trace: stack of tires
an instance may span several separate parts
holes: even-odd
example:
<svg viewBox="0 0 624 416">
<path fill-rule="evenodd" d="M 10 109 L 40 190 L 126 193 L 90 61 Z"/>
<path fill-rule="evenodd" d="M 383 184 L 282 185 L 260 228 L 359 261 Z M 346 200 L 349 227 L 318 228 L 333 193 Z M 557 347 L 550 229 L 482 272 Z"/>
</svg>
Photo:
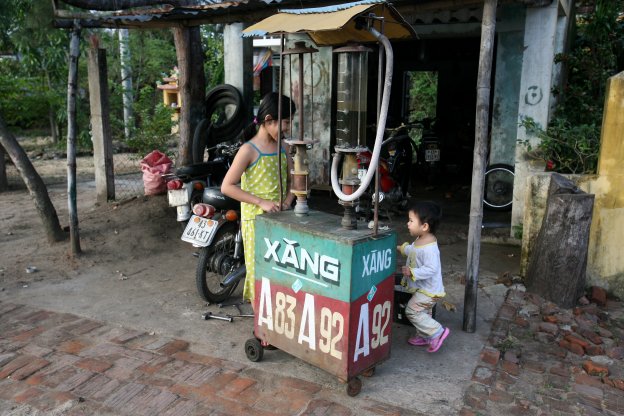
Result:
<svg viewBox="0 0 624 416">
<path fill-rule="evenodd" d="M 202 163 L 206 159 L 204 150 L 209 149 L 219 143 L 236 140 L 241 137 L 242 131 L 248 122 L 248 118 L 241 94 L 238 89 L 228 84 L 224 84 L 215 87 L 207 93 L 206 100 L 206 115 L 197 126 L 194 133 L 192 147 L 192 151 L 193 163 Z"/>
</svg>

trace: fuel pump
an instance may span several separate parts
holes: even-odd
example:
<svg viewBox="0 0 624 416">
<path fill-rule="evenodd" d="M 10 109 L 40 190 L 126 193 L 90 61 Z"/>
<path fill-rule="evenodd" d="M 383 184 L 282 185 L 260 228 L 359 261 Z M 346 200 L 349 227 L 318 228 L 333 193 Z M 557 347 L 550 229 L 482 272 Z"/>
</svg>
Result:
<svg viewBox="0 0 624 416">
<path fill-rule="evenodd" d="M 292 137 L 292 124 L 290 133 L 291 139 L 286 141 L 290 146 L 294 147 L 293 163 L 294 167 L 291 171 L 291 192 L 297 197 L 294 211 L 297 216 L 306 216 L 309 212 L 309 208 L 307 202 L 308 190 L 308 177 L 309 173 L 308 166 L 307 147 L 312 145 L 313 129 L 314 122 L 311 118 L 308 130 L 306 129 L 304 105 L 304 63 L 305 55 L 309 55 L 309 61 L 312 62 L 312 54 L 319 51 L 312 47 L 307 47 L 304 42 L 296 42 L 293 48 L 285 50 L 281 54 L 283 58 L 288 57 L 288 62 L 290 69 L 289 73 L 292 73 L 293 58 L 297 58 L 296 63 L 298 66 L 298 88 L 293 88 L 293 81 L 290 82 L 290 96 L 296 99 L 298 110 L 298 129 L 296 137 Z M 309 98 L 313 103 L 313 88 Z M 311 86 L 313 85 L 312 78 L 312 71 L 310 71 Z M 310 116 L 312 119 L 312 112 Z"/>
<path fill-rule="evenodd" d="M 356 221 L 354 213 L 354 207 L 357 200 L 365 191 L 377 170 L 386 122 L 389 103 L 393 66 L 393 51 L 388 38 L 375 29 L 372 25 L 374 18 L 369 16 L 367 26 L 367 30 L 383 45 L 386 59 L 384 82 L 381 103 L 374 147 L 368 171 L 363 178 L 357 178 L 357 164 L 356 155 L 360 148 L 362 135 L 359 130 L 354 135 L 352 127 L 359 127 L 362 120 L 366 126 L 366 116 L 358 111 L 358 107 L 349 106 L 354 102 L 361 103 L 363 98 L 364 108 L 366 108 L 366 95 L 365 86 L 358 85 L 358 90 L 338 95 L 337 109 L 341 99 L 344 99 L 343 112 L 337 115 L 337 142 L 331 168 L 331 182 L 333 191 L 346 209 L 341 223 L 344 229 L 356 229 Z M 350 61 L 354 72 L 366 55 L 362 52 L 351 50 L 345 51 L 344 66 L 348 67 Z M 349 73 L 344 73 L 345 80 L 339 90 L 357 81 L 356 77 L 349 81 Z M 338 176 L 338 168 L 343 155 L 344 161 L 340 180 Z M 343 118 L 342 130 L 338 131 L 339 126 L 338 121 Z M 339 71 L 339 80 L 341 75 Z"/>
<path fill-rule="evenodd" d="M 343 154 L 341 176 L 338 182 L 341 186 L 341 191 L 346 195 L 351 195 L 361 182 L 358 173 L 357 154 L 366 150 L 367 81 L 368 77 L 368 54 L 372 49 L 356 44 L 334 49 L 333 53 L 338 54 L 337 63 L 336 143 L 335 152 Z M 351 201 L 339 199 L 339 203 L 344 206 L 344 214 L 340 224 L 346 229 L 354 229 L 358 227 L 355 215 L 355 207 L 358 199 Z"/>
</svg>

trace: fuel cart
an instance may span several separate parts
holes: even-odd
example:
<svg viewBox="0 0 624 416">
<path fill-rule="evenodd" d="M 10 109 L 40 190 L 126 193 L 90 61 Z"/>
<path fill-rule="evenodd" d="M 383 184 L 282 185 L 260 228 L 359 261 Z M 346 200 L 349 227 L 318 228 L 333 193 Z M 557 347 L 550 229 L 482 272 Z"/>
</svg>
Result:
<svg viewBox="0 0 624 416">
<path fill-rule="evenodd" d="M 362 384 L 357 375 L 371 374 L 375 366 L 389 357 L 393 316 L 394 274 L 396 267 L 396 234 L 392 231 L 374 236 L 370 230 L 346 230 L 340 226 L 340 217 L 312 210 L 304 218 L 291 211 L 276 214 L 257 216 L 256 221 L 256 266 L 254 331 L 259 339 L 332 374 L 347 383 L 347 393 L 352 396 L 359 393 Z M 263 348 L 257 338 L 251 338 L 246 342 L 245 349 L 248 358 L 254 362 L 263 358 Z"/>
<path fill-rule="evenodd" d="M 280 60 L 279 93 L 289 90 L 297 108 L 289 131 L 278 133 L 278 149 L 283 134 L 290 147 L 292 158 L 290 190 L 297 198 L 295 210 L 257 216 L 255 220 L 255 261 L 254 336 L 245 343 L 245 352 L 251 361 L 260 361 L 264 354 L 263 341 L 332 374 L 347 383 L 347 394 L 356 396 L 362 387 L 358 375 L 371 375 L 376 365 L 390 356 L 396 260 L 396 234 L 390 230 L 378 232 L 378 206 L 385 196 L 373 185 L 374 224 L 372 230 L 357 222 L 359 198 L 372 198 L 366 191 L 378 176 L 378 164 L 389 105 L 393 70 L 393 55 L 390 39 L 406 39 L 414 36 L 413 30 L 391 5 L 382 0 L 363 0 L 344 4 L 308 9 L 283 10 L 243 30 L 243 36 L 280 36 Z M 331 167 L 331 187 L 344 209 L 344 217 L 309 210 L 307 202 L 309 191 L 309 167 L 322 165 L 323 160 L 310 161 L 307 150 L 321 142 L 328 146 L 330 142 L 335 143 Z M 368 150 L 366 132 L 368 108 L 368 55 L 375 50 L 379 43 L 378 103 L 375 144 L 367 168 L 358 166 L 358 156 Z M 322 62 L 312 57 L 320 51 L 301 40 L 306 34 L 316 47 L 330 48 L 333 57 Z M 335 131 L 333 139 L 318 133 L 330 118 L 322 109 L 332 108 Z M 329 60 L 336 63 L 333 83 L 318 69 L 329 65 Z M 296 34 L 289 47 L 285 48 L 285 34 Z M 335 105 L 328 107 L 327 98 L 334 96 Z M 329 148 L 321 148 L 323 157 L 329 154 Z M 314 99 L 320 89 L 323 99 Z M 324 113 L 325 119 L 314 119 Z"/>
</svg>

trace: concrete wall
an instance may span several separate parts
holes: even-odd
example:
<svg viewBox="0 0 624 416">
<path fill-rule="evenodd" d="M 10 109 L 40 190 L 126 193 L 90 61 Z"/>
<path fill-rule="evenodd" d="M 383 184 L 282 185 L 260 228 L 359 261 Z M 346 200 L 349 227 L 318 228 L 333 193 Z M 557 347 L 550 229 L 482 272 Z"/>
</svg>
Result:
<svg viewBox="0 0 624 416">
<path fill-rule="evenodd" d="M 514 166 L 517 129 L 518 109 L 523 51 L 525 12 L 525 7 L 518 5 L 507 5 L 499 7 L 499 18 L 500 22 L 497 26 L 496 62 L 494 84 L 494 94 L 492 110 L 492 119 L 489 164 L 502 163 Z"/>
<path fill-rule="evenodd" d="M 622 162 L 624 158 L 624 72 L 609 79 L 602 130 L 600 155 L 597 175 L 570 175 L 569 177 L 584 191 L 595 195 L 594 209 L 588 251 L 588 262 L 587 271 L 588 285 L 597 285 L 605 288 L 619 297 L 624 297 L 624 259 L 621 238 L 624 233 L 624 166 Z M 540 229 L 546 206 L 546 199 L 550 178 L 549 173 L 539 173 L 528 178 L 528 190 L 523 220 L 524 224 L 522 240 L 521 274 L 525 274 L 533 245 Z"/>
<path fill-rule="evenodd" d="M 252 38 L 242 38 L 242 31 L 244 27 L 242 23 L 226 24 L 223 31 L 224 40 L 224 79 L 224 83 L 229 84 L 235 87 L 241 92 L 246 108 L 247 114 L 251 116 L 253 109 L 253 72 L 251 69 L 253 66 L 253 42 Z"/>
<path fill-rule="evenodd" d="M 531 117 L 542 126 L 547 126 L 549 120 L 552 96 L 550 92 L 552 86 L 553 64 L 556 42 L 558 10 L 558 2 L 553 2 L 550 6 L 535 8 L 527 7 L 524 36 L 524 49 L 520 87 L 518 115 L 518 124 L 526 117 Z M 516 146 L 515 159 L 515 176 L 512 215 L 512 231 L 522 225 L 526 197 L 529 193 L 527 178 L 545 169 L 543 161 L 535 160 L 528 156 L 526 147 L 518 142 Z M 527 141 L 533 146 L 537 146 L 539 138 L 529 136 L 524 128 L 519 127 L 517 133 L 517 141 Z"/>
</svg>

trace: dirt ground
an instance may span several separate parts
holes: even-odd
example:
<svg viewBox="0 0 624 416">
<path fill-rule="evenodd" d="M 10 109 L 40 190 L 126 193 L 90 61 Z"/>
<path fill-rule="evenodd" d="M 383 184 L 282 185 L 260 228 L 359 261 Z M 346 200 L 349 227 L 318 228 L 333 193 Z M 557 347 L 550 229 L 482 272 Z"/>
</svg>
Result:
<svg viewBox="0 0 624 416">
<path fill-rule="evenodd" d="M 191 341 L 198 352 L 245 361 L 242 345 L 251 333 L 253 322 L 241 318 L 232 324 L 201 320 L 201 313 L 210 310 L 214 313 L 237 313 L 232 309 L 220 309 L 201 300 L 196 291 L 194 279 L 196 262 L 192 246 L 180 240 L 181 228 L 175 220 L 175 210 L 167 205 L 166 196 L 138 197 L 117 203 L 95 204 L 95 186 L 93 181 L 80 181 L 78 188 L 78 209 L 81 256 L 71 257 L 69 240 L 49 245 L 42 232 L 41 223 L 31 198 L 24 188 L 0 194 L 0 300 L 31 304 L 52 310 L 73 313 L 122 326 L 155 332 Z M 405 341 L 410 329 L 398 324 L 394 327 L 392 359 L 365 384 L 363 394 L 382 401 L 408 407 L 413 400 L 405 392 L 409 383 L 423 382 L 419 387 L 422 399 L 421 411 L 447 415 L 460 408 L 463 385 L 469 381 L 480 350 L 489 333 L 489 326 L 507 288 L 499 283 L 519 274 L 519 246 L 486 243 L 482 245 L 477 334 L 461 332 L 463 293 L 462 278 L 466 269 L 466 246 L 469 197 L 464 189 L 456 187 L 431 191 L 426 194 L 415 193 L 414 197 L 433 199 L 442 203 L 445 216 L 438 237 L 440 243 L 448 301 L 457 307 L 456 311 L 441 310 L 438 315 L 452 328 L 453 334 L 446 352 L 414 361 Z M 322 371 L 279 351 L 257 366 L 268 371 L 289 372 L 295 376 L 342 388 L 337 381 Z M 63 226 L 68 224 L 66 184 L 49 185 L 49 192 Z M 342 209 L 326 191 L 312 192 L 310 208 L 337 214 Z M 400 241 L 407 241 L 405 214 L 393 214 L 381 223 L 396 230 Z M 500 231 L 484 229 L 484 241 L 505 241 L 510 229 Z M 506 217 L 486 215 L 485 222 L 500 223 Z M 47 160 L 40 163 L 55 164 L 63 172 L 65 160 Z M 234 299 L 240 299 L 240 286 L 234 294 Z M 251 312 L 249 305 L 242 305 L 243 312 Z M 402 360 L 409 360 L 412 364 L 406 366 Z"/>
</svg>

